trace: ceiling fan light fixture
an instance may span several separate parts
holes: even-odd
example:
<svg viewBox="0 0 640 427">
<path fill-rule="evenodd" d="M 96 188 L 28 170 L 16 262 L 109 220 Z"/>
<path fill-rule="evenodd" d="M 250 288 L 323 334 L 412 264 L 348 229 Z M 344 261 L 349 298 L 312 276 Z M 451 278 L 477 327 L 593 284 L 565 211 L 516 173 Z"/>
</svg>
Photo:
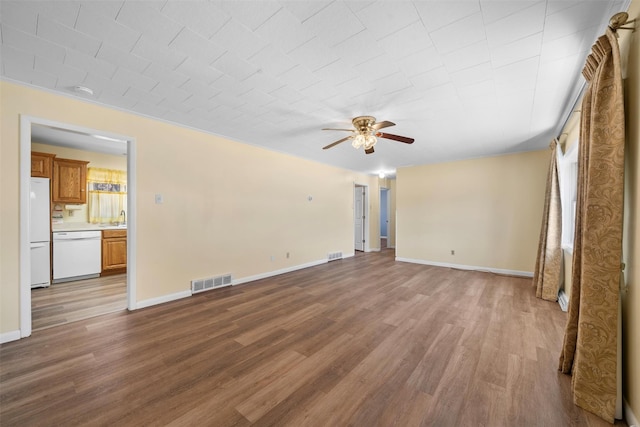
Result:
<svg viewBox="0 0 640 427">
<path fill-rule="evenodd" d="M 359 149 L 361 147 L 365 145 L 366 141 L 364 135 L 360 134 L 353 139 L 352 145 L 355 149 Z"/>
<path fill-rule="evenodd" d="M 376 144 L 377 140 L 375 136 L 371 135 L 367 135 L 364 139 L 365 139 L 364 146 L 365 149 L 369 149 L 373 147 Z"/>
<path fill-rule="evenodd" d="M 372 154 L 375 152 L 374 147 L 377 142 L 377 138 L 381 138 L 393 140 L 407 144 L 412 144 L 415 139 L 381 132 L 378 130 L 396 125 L 393 122 L 387 121 L 376 122 L 375 118 L 371 116 L 360 116 L 352 119 L 353 129 L 331 128 L 324 128 L 321 130 L 330 130 L 351 132 L 351 135 L 340 139 L 324 147 L 321 149 L 326 150 L 346 141 L 351 140 L 351 144 L 356 150 L 363 147 L 365 154 Z"/>
</svg>

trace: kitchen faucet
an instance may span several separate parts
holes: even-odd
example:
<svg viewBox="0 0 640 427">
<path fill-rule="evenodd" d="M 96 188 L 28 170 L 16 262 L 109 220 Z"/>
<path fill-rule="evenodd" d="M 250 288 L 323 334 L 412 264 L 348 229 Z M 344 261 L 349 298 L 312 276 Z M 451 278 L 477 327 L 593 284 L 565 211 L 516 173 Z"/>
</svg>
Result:
<svg viewBox="0 0 640 427">
<path fill-rule="evenodd" d="M 121 216 L 123 216 L 123 220 L 122 224 L 125 224 L 126 226 L 126 215 L 125 210 L 122 210 L 120 213 Z"/>
</svg>

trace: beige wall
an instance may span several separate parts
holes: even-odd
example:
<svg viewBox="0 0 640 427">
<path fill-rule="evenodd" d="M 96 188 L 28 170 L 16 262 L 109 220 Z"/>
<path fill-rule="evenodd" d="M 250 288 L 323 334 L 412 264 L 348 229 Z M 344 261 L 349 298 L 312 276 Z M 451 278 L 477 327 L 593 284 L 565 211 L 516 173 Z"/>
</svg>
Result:
<svg viewBox="0 0 640 427">
<path fill-rule="evenodd" d="M 542 215 L 547 171 L 550 151 L 538 151 L 440 164 L 426 165 L 399 169 L 397 175 L 397 233 L 396 256 L 420 261 L 464 265 L 522 272 L 532 272 L 534 268 Z"/>
<path fill-rule="evenodd" d="M 626 73 L 625 88 L 626 131 L 625 212 L 623 246 L 624 260 L 626 267 L 624 274 L 626 289 L 621 293 L 623 313 L 623 374 L 625 379 L 623 387 L 625 398 L 636 418 L 640 420 L 640 229 L 640 205 L 640 126 L 639 122 L 640 112 L 640 30 L 640 0 L 633 0 L 629 10 L 630 19 L 636 19 L 636 32 L 620 31 L 620 42 L 625 74 Z"/>
<path fill-rule="evenodd" d="M 222 138 L 10 83 L 0 82 L 1 129 L 0 166 L 0 334 L 19 330 L 19 115 L 23 114 L 137 138 L 137 274 L 137 302 L 187 291 L 192 279 L 231 272 L 236 280 L 325 259 L 328 252 L 341 251 L 346 254 L 353 253 L 353 182 L 369 184 L 371 218 L 378 218 L 377 178 L 230 141 Z M 164 198 L 164 204 L 154 204 L 154 195 L 160 193 Z M 371 225 L 371 238 L 379 238 L 378 227 Z"/>
<path fill-rule="evenodd" d="M 31 151 L 55 154 L 59 158 L 87 161 L 89 162 L 88 167 L 112 169 L 126 171 L 127 167 L 127 160 L 126 156 L 119 156 L 81 150 L 33 142 L 31 145 Z M 89 222 L 87 204 L 83 204 L 80 210 L 74 211 L 63 210 L 63 219 L 65 223 L 78 222 Z"/>
</svg>

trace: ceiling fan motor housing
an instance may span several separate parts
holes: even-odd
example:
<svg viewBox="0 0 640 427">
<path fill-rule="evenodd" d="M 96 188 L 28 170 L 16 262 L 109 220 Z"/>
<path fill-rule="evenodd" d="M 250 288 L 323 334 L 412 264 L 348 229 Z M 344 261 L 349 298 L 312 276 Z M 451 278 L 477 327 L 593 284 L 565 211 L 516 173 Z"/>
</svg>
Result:
<svg viewBox="0 0 640 427">
<path fill-rule="evenodd" d="M 360 134 L 371 134 L 373 131 L 372 126 L 375 124 L 376 120 L 373 116 L 360 116 L 353 119 L 352 122 L 354 126 Z"/>
</svg>

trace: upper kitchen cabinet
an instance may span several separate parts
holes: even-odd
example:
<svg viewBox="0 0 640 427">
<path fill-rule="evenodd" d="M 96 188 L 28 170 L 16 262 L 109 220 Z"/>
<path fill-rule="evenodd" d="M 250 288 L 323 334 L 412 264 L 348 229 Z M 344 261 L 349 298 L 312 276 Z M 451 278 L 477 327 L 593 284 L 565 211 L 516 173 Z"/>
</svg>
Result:
<svg viewBox="0 0 640 427">
<path fill-rule="evenodd" d="M 53 160 L 56 156 L 55 154 L 36 152 L 31 151 L 31 176 L 33 177 L 52 178 Z"/>
<path fill-rule="evenodd" d="M 87 170 L 87 164 L 90 162 L 84 161 L 56 158 L 53 160 L 52 199 L 52 203 L 86 204 L 87 196 L 86 192 L 87 184 L 87 180 L 86 176 Z"/>
</svg>

